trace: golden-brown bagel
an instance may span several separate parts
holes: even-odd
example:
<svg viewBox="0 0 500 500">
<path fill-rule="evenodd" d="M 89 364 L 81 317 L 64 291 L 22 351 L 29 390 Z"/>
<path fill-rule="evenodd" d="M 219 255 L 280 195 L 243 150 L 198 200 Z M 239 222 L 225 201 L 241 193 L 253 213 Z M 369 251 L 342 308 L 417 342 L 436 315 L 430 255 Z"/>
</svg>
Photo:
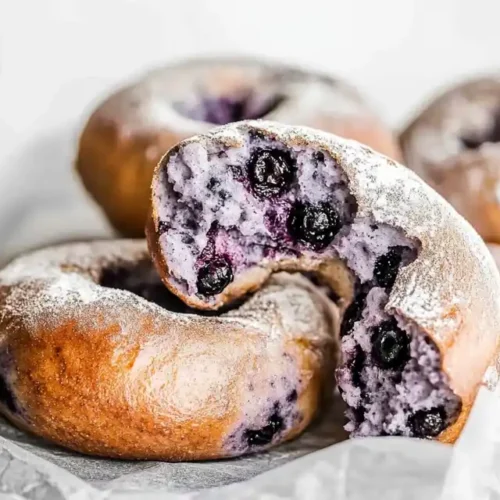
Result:
<svg viewBox="0 0 500 500">
<path fill-rule="evenodd" d="M 0 272 L 0 411 L 20 427 L 61 445 L 87 454 L 134 459 L 196 460 L 236 456 L 264 449 L 295 436 L 307 426 L 316 412 L 324 370 L 330 365 L 336 320 L 332 304 L 303 277 L 280 274 L 243 304 L 218 316 L 196 315 L 162 285 L 147 254 L 145 241 L 113 241 L 65 245 L 35 252 L 17 259 Z"/>
<path fill-rule="evenodd" d="M 448 200 L 473 226 L 485 240 L 500 243 L 500 78 L 492 76 L 470 81 L 454 87 L 441 95 L 431 102 L 406 129 L 401 136 L 401 144 L 406 165 L 413 170 Z"/>
</svg>

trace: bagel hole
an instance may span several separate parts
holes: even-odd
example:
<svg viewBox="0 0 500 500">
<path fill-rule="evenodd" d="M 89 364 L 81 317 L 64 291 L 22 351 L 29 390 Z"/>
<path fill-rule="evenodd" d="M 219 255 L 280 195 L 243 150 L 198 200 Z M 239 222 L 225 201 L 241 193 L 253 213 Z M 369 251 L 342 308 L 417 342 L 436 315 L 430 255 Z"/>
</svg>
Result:
<svg viewBox="0 0 500 500">
<path fill-rule="evenodd" d="M 99 285 L 108 288 L 123 290 L 130 292 L 171 312 L 186 314 L 192 314 L 204 316 L 218 316 L 240 306 L 242 302 L 249 297 L 247 296 L 225 308 L 217 311 L 206 311 L 194 309 L 188 306 L 177 296 L 168 290 L 163 283 L 152 262 L 148 259 L 144 259 L 136 262 L 126 262 L 116 263 L 102 269 L 99 279 Z"/>
<path fill-rule="evenodd" d="M 354 289 L 352 304 L 343 317 L 341 347 L 342 361 L 337 370 L 338 387 L 349 407 L 347 429 L 355 436 L 394 435 L 434 437 L 435 432 L 422 436 L 415 429 L 422 429 L 423 414 L 443 416 L 443 428 L 455 421 L 460 410 L 460 400 L 450 388 L 447 377 L 441 370 L 441 358 L 437 347 L 421 329 L 394 311 L 386 310 L 390 293 L 401 270 L 417 259 L 421 242 L 408 237 L 401 230 L 358 215 L 357 205 L 350 192 L 345 174 L 327 151 L 301 145 L 290 147 L 259 129 L 243 133 L 243 145 L 237 148 L 229 148 L 215 141 L 205 146 L 191 141 L 166 160 L 153 184 L 153 202 L 160 221 L 169 226 L 159 237 L 159 243 L 169 268 L 169 281 L 185 294 L 212 303 L 223 288 L 263 262 L 273 262 L 273 269 L 280 269 L 280 263 L 303 257 L 322 260 L 340 259 L 352 274 Z M 293 164 L 293 179 L 286 186 L 266 197 L 252 185 L 249 166 L 259 151 L 284 152 Z M 232 277 L 209 289 L 198 288 L 198 276 L 216 259 L 222 259 L 230 269 L 225 269 L 221 276 Z M 263 178 L 270 185 L 278 185 L 274 178 Z M 220 189 L 231 195 L 223 198 L 219 195 Z M 198 163 L 198 158 L 207 158 L 207 162 Z"/>
<path fill-rule="evenodd" d="M 250 119 L 257 119 L 265 117 L 275 110 L 285 101 L 285 96 L 278 94 L 261 93 L 253 91 L 248 91 L 224 95 L 214 95 L 202 94 L 197 96 L 195 102 L 190 102 L 174 103 L 174 108 L 182 115 L 193 120 L 205 122 L 217 125 L 224 125 L 232 122 Z"/>
<path fill-rule="evenodd" d="M 0 375 L 0 403 L 4 405 L 13 414 L 17 413 L 16 399 L 4 375 Z"/>
<path fill-rule="evenodd" d="M 491 124 L 487 130 L 475 133 L 471 133 L 462 137 L 461 138 L 462 145 L 467 149 L 474 150 L 478 149 L 485 143 L 496 143 L 500 142 L 500 109 L 494 113 Z"/>
</svg>

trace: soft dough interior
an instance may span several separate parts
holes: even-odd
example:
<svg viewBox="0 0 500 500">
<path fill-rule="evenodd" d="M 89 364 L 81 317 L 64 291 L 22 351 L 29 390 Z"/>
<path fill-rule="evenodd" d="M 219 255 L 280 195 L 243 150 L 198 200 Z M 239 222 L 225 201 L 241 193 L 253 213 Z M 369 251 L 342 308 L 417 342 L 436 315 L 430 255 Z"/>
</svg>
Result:
<svg viewBox="0 0 500 500">
<path fill-rule="evenodd" d="M 396 435 L 434 437 L 455 420 L 460 408 L 460 401 L 450 388 L 446 376 L 440 371 L 440 355 L 434 343 L 415 325 L 385 309 L 390 291 L 400 268 L 411 263 L 418 256 L 419 242 L 409 239 L 401 230 L 358 216 L 356 202 L 349 192 L 346 178 L 334 159 L 325 151 L 303 146 L 290 147 L 259 132 L 248 132 L 242 147 L 227 147 L 215 141 L 204 144 L 194 142 L 186 143 L 171 156 L 153 185 L 154 201 L 160 220 L 160 245 L 168 263 L 170 282 L 184 294 L 201 298 L 209 303 L 230 283 L 251 267 L 272 261 L 303 257 L 311 259 L 339 259 L 351 270 L 355 286 L 355 296 L 343 319 L 341 345 L 342 363 L 337 370 L 339 387 L 349 407 L 347 429 L 354 435 Z"/>
</svg>

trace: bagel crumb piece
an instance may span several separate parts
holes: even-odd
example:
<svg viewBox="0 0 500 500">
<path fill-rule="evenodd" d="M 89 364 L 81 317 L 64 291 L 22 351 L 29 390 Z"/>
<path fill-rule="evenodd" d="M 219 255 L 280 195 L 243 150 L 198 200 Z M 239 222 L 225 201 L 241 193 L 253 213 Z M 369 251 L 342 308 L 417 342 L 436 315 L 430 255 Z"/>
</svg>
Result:
<svg viewBox="0 0 500 500">
<path fill-rule="evenodd" d="M 147 226 L 147 234 L 152 254 L 163 256 L 156 263 L 165 283 L 191 306 L 214 310 L 227 303 L 249 286 L 245 277 L 264 268 L 260 283 L 275 269 L 318 271 L 318 264 L 340 259 L 350 272 L 355 292 L 342 326 L 342 362 L 337 371 L 339 387 L 350 408 L 348 428 L 353 436 L 386 435 L 421 436 L 412 422 L 420 412 L 438 409 L 443 415 L 443 429 L 456 422 L 461 408 L 461 398 L 453 392 L 446 374 L 441 369 L 441 358 L 438 348 L 422 329 L 387 307 L 392 289 L 397 284 L 399 271 L 415 262 L 421 249 L 420 240 L 406 236 L 402 229 L 360 213 L 345 171 L 339 164 L 340 159 L 322 146 L 311 145 L 300 137 L 301 129 L 277 125 L 258 122 L 243 122 L 185 141 L 165 156 L 159 165 L 152 186 L 154 223 Z M 222 255 L 231 270 L 231 277 L 209 294 L 199 292 L 200 274 Z M 255 159 L 263 150 L 267 157 L 280 158 L 268 166 L 275 188 L 267 197 L 254 187 Z M 376 202 L 382 207 L 395 192 L 381 193 Z M 286 181 L 275 173 L 285 172 L 284 160 L 293 167 Z M 166 221 L 170 224 L 166 231 L 158 234 L 151 229 Z M 349 146 L 339 141 L 338 150 L 349 155 Z M 223 200 L 216 194 L 221 188 L 230 195 Z M 373 155 L 369 150 L 353 145 L 353 150 Z M 230 142 L 225 134 L 235 133 Z M 194 226 L 188 220 L 197 220 Z M 435 437 L 431 431 L 426 437 Z"/>
</svg>

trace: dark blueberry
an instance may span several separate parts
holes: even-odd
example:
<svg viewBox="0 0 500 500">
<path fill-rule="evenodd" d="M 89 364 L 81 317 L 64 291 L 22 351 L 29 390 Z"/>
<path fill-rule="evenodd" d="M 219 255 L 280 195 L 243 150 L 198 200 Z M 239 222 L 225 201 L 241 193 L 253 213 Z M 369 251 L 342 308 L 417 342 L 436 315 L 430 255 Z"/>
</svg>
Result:
<svg viewBox="0 0 500 500">
<path fill-rule="evenodd" d="M 197 281 L 197 288 L 199 293 L 206 296 L 211 296 L 221 293 L 233 279 L 233 274 L 231 265 L 225 257 L 217 257 L 199 270 Z"/>
<path fill-rule="evenodd" d="M 325 161 L 325 156 L 323 152 L 319 151 L 318 151 L 314 153 L 314 158 L 316 161 L 321 163 Z"/>
<path fill-rule="evenodd" d="M 356 408 L 349 408 L 346 412 L 346 414 L 347 418 L 351 420 L 358 425 L 359 425 L 364 421 L 365 417 L 365 408 L 362 406 L 360 406 Z"/>
<path fill-rule="evenodd" d="M 250 183 L 255 194 L 260 197 L 264 197 L 268 198 L 282 195 L 289 190 L 294 179 L 296 169 L 295 162 L 287 152 L 276 150 L 258 150 L 252 156 L 248 164 Z"/>
<path fill-rule="evenodd" d="M 162 221 L 160 221 L 158 225 L 158 231 L 159 235 L 161 235 L 166 232 L 169 228 L 168 224 L 166 222 Z"/>
<path fill-rule="evenodd" d="M 218 193 L 219 197 L 223 200 L 225 201 L 226 200 L 230 197 L 230 195 L 227 191 L 223 190 L 220 190 Z"/>
<path fill-rule="evenodd" d="M 283 429 L 284 425 L 283 418 L 279 414 L 278 410 L 276 408 L 274 412 L 269 418 L 267 425 L 259 429 L 255 430 L 247 429 L 244 433 L 244 438 L 249 446 L 263 446 L 271 443 L 275 435 Z"/>
<path fill-rule="evenodd" d="M 341 227 L 339 216 L 331 205 L 325 202 L 321 202 L 315 205 L 308 203 L 297 202 L 292 209 L 288 218 L 287 224 L 289 232 L 294 239 L 307 245 L 316 250 L 321 250 L 329 245 Z"/>
<path fill-rule="evenodd" d="M 192 208 L 197 212 L 201 212 L 203 208 L 203 206 L 201 202 L 197 200 L 192 200 Z"/>
<path fill-rule="evenodd" d="M 361 319 L 363 310 L 365 306 L 366 295 L 365 291 L 357 294 L 353 301 L 349 306 L 345 312 L 341 328 L 341 335 L 348 334 L 352 329 L 355 323 Z"/>
<path fill-rule="evenodd" d="M 12 392 L 9 388 L 4 377 L 0 375 L 0 401 L 7 407 L 10 412 L 15 413 L 17 412 L 17 409 L 14 396 Z"/>
<path fill-rule="evenodd" d="M 424 438 L 435 437 L 443 431 L 445 427 L 445 413 L 443 408 L 434 408 L 430 410 L 419 410 L 409 418 L 409 423 L 415 437 Z"/>
<path fill-rule="evenodd" d="M 239 300 L 227 307 L 216 311 L 204 311 L 191 308 L 165 287 L 150 260 L 143 260 L 135 263 L 119 264 L 105 268 L 101 273 L 99 284 L 102 286 L 115 289 L 125 290 L 156 304 L 161 307 L 172 312 L 201 315 L 206 316 L 217 316 L 224 312 L 224 310 L 231 310 L 240 306 L 245 299 Z"/>
<path fill-rule="evenodd" d="M 184 226 L 185 226 L 186 229 L 193 230 L 193 231 L 197 229 L 198 227 L 198 225 L 195 219 L 191 218 L 188 218 L 185 222 Z"/>
<path fill-rule="evenodd" d="M 356 351 L 354 359 L 350 367 L 352 375 L 352 382 L 355 387 L 362 389 L 364 389 L 366 383 L 362 380 L 361 376 L 364 365 L 366 359 L 366 355 L 359 345 L 356 347 Z"/>
<path fill-rule="evenodd" d="M 184 244 L 190 245 L 194 243 L 195 241 L 193 237 L 191 235 L 185 234 L 186 235 L 182 235 L 181 239 Z"/>
<path fill-rule="evenodd" d="M 391 288 L 395 281 L 402 259 L 402 252 L 405 247 L 397 246 L 390 247 L 387 253 L 377 258 L 374 268 L 374 276 L 378 285 L 384 288 Z"/>
<path fill-rule="evenodd" d="M 211 177 L 207 185 L 207 187 L 210 191 L 214 191 L 216 187 L 217 187 L 220 185 L 220 181 L 217 179 L 213 177 Z"/>
<path fill-rule="evenodd" d="M 375 364 L 384 369 L 395 369 L 401 367 L 409 358 L 409 339 L 406 333 L 398 327 L 395 318 L 382 323 L 374 329 L 372 354 Z"/>
<path fill-rule="evenodd" d="M 472 135 L 466 137 L 462 137 L 461 141 L 464 147 L 468 149 L 477 149 L 483 144 L 487 142 L 494 143 L 500 142 L 500 111 L 494 117 L 493 125 L 491 128 L 481 135 L 480 134 Z"/>
<path fill-rule="evenodd" d="M 298 395 L 297 390 L 294 389 L 287 395 L 286 400 L 288 403 L 292 403 L 296 401 L 298 397 Z"/>
</svg>

